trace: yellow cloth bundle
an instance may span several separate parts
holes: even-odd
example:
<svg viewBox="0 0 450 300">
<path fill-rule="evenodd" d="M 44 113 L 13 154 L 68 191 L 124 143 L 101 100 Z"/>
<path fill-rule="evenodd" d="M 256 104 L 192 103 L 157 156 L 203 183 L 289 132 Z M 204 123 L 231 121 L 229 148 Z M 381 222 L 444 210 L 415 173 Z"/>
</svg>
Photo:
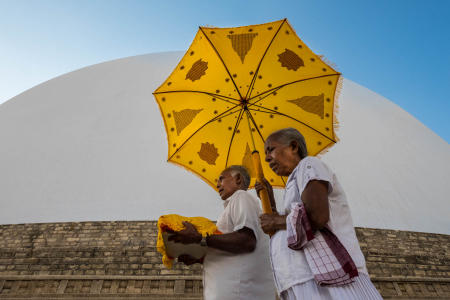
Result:
<svg viewBox="0 0 450 300">
<path fill-rule="evenodd" d="M 176 232 L 184 229 L 183 221 L 186 221 L 194 225 L 198 232 L 203 236 L 215 234 L 220 234 L 216 226 L 213 222 L 206 218 L 202 217 L 186 217 L 175 214 L 170 214 L 161 216 L 158 220 L 158 224 L 157 251 L 163 255 L 162 260 L 163 264 L 168 268 L 172 268 L 174 258 L 167 255 L 162 233 L 166 232 L 171 230 Z"/>
</svg>

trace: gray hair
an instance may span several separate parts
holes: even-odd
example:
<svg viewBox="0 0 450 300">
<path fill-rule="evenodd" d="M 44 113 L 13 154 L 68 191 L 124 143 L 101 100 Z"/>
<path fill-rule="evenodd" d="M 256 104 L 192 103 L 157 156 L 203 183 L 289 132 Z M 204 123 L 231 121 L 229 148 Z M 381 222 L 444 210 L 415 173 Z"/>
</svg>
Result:
<svg viewBox="0 0 450 300">
<path fill-rule="evenodd" d="M 246 168 L 240 165 L 232 165 L 228 167 L 221 173 L 228 171 L 230 171 L 232 176 L 234 177 L 237 173 L 239 173 L 242 179 L 241 188 L 245 190 L 247 190 L 250 184 L 250 180 L 251 180 L 249 173 Z"/>
<path fill-rule="evenodd" d="M 275 141 L 287 146 L 291 144 L 293 141 L 297 142 L 297 143 L 299 147 L 298 153 L 301 159 L 302 159 L 308 155 L 307 147 L 306 144 L 305 140 L 303 136 L 297 129 L 293 128 L 289 127 L 291 128 L 285 128 L 274 132 L 270 134 L 266 140 L 266 143 L 269 139 Z"/>
</svg>

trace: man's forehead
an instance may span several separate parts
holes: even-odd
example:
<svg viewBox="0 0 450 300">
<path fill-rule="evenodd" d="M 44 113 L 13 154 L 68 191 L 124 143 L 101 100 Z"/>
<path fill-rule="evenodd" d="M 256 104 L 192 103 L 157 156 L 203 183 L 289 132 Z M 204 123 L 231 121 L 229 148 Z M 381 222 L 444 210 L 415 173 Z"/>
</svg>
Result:
<svg viewBox="0 0 450 300">
<path fill-rule="evenodd" d="M 273 142 L 274 141 L 273 138 L 269 137 L 268 140 L 267 138 L 264 144 L 264 148 L 266 148 L 270 146 Z"/>
<path fill-rule="evenodd" d="M 227 169 L 221 172 L 219 178 L 220 176 L 225 177 L 229 175 L 231 175 L 231 170 Z"/>
<path fill-rule="evenodd" d="M 268 146 L 281 144 L 279 140 L 280 137 L 275 136 L 271 136 L 267 139 L 266 140 L 264 145 L 266 149 Z"/>
</svg>

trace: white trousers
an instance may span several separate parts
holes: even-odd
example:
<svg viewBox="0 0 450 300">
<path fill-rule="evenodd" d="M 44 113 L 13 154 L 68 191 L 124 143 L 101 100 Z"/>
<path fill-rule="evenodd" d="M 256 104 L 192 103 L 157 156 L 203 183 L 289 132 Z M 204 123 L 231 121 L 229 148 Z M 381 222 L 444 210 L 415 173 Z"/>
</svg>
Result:
<svg viewBox="0 0 450 300">
<path fill-rule="evenodd" d="M 356 278 L 354 282 L 343 286 L 335 287 L 319 286 L 314 280 L 310 280 L 304 283 L 296 285 L 281 293 L 281 300 L 335 300 L 339 299 L 346 300 L 382 300 L 381 296 L 371 281 L 368 275 L 360 273 Z"/>
</svg>

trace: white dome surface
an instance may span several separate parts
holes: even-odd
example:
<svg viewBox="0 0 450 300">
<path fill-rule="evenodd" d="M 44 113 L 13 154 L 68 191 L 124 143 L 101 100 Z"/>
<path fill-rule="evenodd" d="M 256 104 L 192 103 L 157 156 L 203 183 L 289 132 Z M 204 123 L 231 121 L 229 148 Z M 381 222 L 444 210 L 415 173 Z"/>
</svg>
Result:
<svg viewBox="0 0 450 300">
<path fill-rule="evenodd" d="M 93 65 L 61 76 L 41 84 L 13 98 L 0 106 L 0 224 L 21 223 L 108 220 L 154 220 L 163 214 L 176 213 L 188 216 L 204 216 L 215 220 L 222 208 L 220 199 L 214 190 L 196 176 L 175 165 L 166 162 L 167 144 L 163 122 L 152 93 L 171 72 L 182 56 L 183 52 L 169 52 L 131 57 Z M 338 135 L 341 141 L 321 157 L 336 173 L 346 191 L 355 226 L 450 234 L 450 205 L 447 186 L 450 182 L 450 147 L 446 142 L 406 112 L 385 98 L 349 80 L 344 80 L 339 112 L 340 128 Z M 281 190 L 276 197 L 281 198 Z"/>
</svg>

